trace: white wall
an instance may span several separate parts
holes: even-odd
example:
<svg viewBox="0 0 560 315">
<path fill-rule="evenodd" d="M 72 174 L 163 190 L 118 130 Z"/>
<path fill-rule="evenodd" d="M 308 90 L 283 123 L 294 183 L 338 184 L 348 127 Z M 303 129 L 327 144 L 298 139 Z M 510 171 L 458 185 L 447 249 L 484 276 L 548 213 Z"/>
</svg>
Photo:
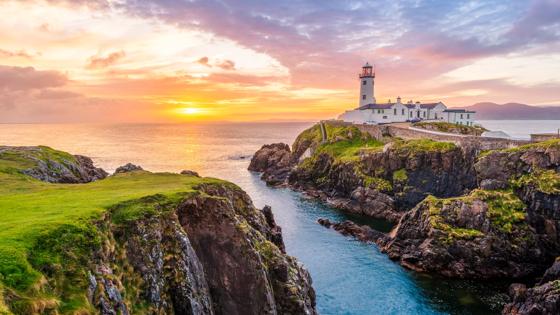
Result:
<svg viewBox="0 0 560 315">
<path fill-rule="evenodd" d="M 373 104 L 376 102 L 374 96 L 374 78 L 372 77 L 365 77 L 360 79 L 359 83 L 360 85 L 359 106 L 367 105 L 368 104 Z M 364 97 L 365 94 L 365 99 Z"/>
<path fill-rule="evenodd" d="M 472 126 L 474 123 L 475 117 L 475 113 L 467 113 L 449 112 L 445 112 L 444 115 L 444 121 L 451 123 L 457 123 L 459 124 Z"/>
<path fill-rule="evenodd" d="M 371 121 L 370 116 L 370 110 L 351 110 L 345 112 L 338 117 L 338 118 L 347 122 L 358 123 L 363 123 L 369 121 Z"/>
</svg>

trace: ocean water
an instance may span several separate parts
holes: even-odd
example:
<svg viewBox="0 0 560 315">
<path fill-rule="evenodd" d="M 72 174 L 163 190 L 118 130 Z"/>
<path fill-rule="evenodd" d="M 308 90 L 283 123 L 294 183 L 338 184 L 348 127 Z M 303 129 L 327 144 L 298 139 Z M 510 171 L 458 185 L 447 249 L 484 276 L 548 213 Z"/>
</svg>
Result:
<svg viewBox="0 0 560 315">
<path fill-rule="evenodd" d="M 186 169 L 194 170 L 205 176 L 219 177 L 234 182 L 248 192 L 257 207 L 262 207 L 267 204 L 272 206 L 277 222 L 281 225 L 288 253 L 298 258 L 310 271 L 317 294 L 317 306 L 320 314 L 498 314 L 500 310 L 499 300 L 503 300 L 506 283 L 487 283 L 452 280 L 411 272 L 392 262 L 373 245 L 364 244 L 325 228 L 316 223 L 317 218 L 323 217 L 338 221 L 350 218 L 386 232 L 390 227 L 386 222 L 355 216 L 351 217 L 287 189 L 268 188 L 257 175 L 246 170 L 251 156 L 263 144 L 277 142 L 292 143 L 296 136 L 312 123 L 276 123 L 252 124 L 106 125 L 0 125 L 0 145 L 46 145 L 76 154 L 91 156 L 97 165 L 110 171 L 127 162 L 138 164 L 148 170 L 176 172 Z M 499 122 L 499 127 L 516 126 L 514 123 Z"/>
<path fill-rule="evenodd" d="M 493 131 L 503 131 L 513 138 L 520 139 L 529 139 L 531 133 L 556 133 L 560 128 L 560 120 L 481 120 L 476 122 L 486 128 Z"/>
</svg>

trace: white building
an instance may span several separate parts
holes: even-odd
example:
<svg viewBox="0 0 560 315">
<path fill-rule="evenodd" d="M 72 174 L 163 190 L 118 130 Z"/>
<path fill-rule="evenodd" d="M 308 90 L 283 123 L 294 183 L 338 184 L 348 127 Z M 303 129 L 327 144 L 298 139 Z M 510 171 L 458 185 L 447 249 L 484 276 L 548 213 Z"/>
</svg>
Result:
<svg viewBox="0 0 560 315">
<path fill-rule="evenodd" d="M 410 101 L 402 104 L 400 96 L 395 103 L 389 102 L 382 104 L 376 102 L 374 94 L 374 86 L 375 72 L 372 66 L 367 63 L 362 67 L 362 71 L 359 75 L 360 81 L 360 92 L 359 107 L 353 110 L 346 111 L 337 118 L 349 122 L 363 124 L 363 123 L 372 124 L 427 120 L 434 121 L 442 121 L 459 124 L 468 125 L 473 125 L 474 117 L 475 112 L 462 109 L 448 109 L 446 105 L 441 102 L 433 103 L 423 103 Z"/>
</svg>

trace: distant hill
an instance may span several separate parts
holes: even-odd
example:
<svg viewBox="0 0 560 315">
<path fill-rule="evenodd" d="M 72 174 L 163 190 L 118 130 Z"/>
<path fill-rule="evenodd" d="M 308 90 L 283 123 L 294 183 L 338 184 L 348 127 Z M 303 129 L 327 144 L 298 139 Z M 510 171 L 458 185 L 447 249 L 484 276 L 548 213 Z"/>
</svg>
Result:
<svg viewBox="0 0 560 315">
<path fill-rule="evenodd" d="M 560 120 L 560 106 L 556 107 L 552 107 L 533 106 L 525 104 L 515 103 L 498 104 L 490 102 L 480 102 L 482 103 L 477 103 L 471 106 L 463 107 L 466 109 L 476 111 L 476 119 L 479 120 Z"/>
</svg>

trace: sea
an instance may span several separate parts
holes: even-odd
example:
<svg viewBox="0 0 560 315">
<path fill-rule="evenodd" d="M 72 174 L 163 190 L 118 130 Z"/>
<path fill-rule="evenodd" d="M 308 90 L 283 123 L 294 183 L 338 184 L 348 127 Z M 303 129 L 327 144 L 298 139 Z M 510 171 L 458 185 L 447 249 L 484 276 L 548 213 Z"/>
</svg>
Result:
<svg viewBox="0 0 560 315">
<path fill-rule="evenodd" d="M 322 314 L 499 314 L 503 303 L 506 299 L 507 283 L 454 280 L 409 271 L 390 260 L 372 244 L 365 244 L 321 226 L 316 222 L 319 217 L 337 221 L 350 219 L 382 231 L 390 231 L 391 225 L 386 222 L 358 216 L 350 216 L 288 189 L 267 187 L 259 178 L 258 174 L 246 171 L 252 154 L 264 144 L 282 142 L 291 144 L 299 133 L 314 123 L 299 123 L 228 123 L 160 124 L 0 124 L 0 145 L 24 146 L 31 145 L 46 145 L 60 150 L 91 157 L 97 165 L 112 173 L 118 166 L 129 162 L 140 165 L 145 169 L 156 172 L 178 172 L 185 169 L 197 171 L 200 175 L 225 179 L 235 183 L 248 192 L 257 207 L 271 206 L 277 221 L 281 225 L 288 254 L 297 257 L 311 273 L 317 296 L 317 309 Z M 556 132 L 560 125 L 560 121 L 479 121 L 485 128 L 503 131 L 516 138 L 529 138 L 529 134 L 540 132 Z"/>
</svg>

